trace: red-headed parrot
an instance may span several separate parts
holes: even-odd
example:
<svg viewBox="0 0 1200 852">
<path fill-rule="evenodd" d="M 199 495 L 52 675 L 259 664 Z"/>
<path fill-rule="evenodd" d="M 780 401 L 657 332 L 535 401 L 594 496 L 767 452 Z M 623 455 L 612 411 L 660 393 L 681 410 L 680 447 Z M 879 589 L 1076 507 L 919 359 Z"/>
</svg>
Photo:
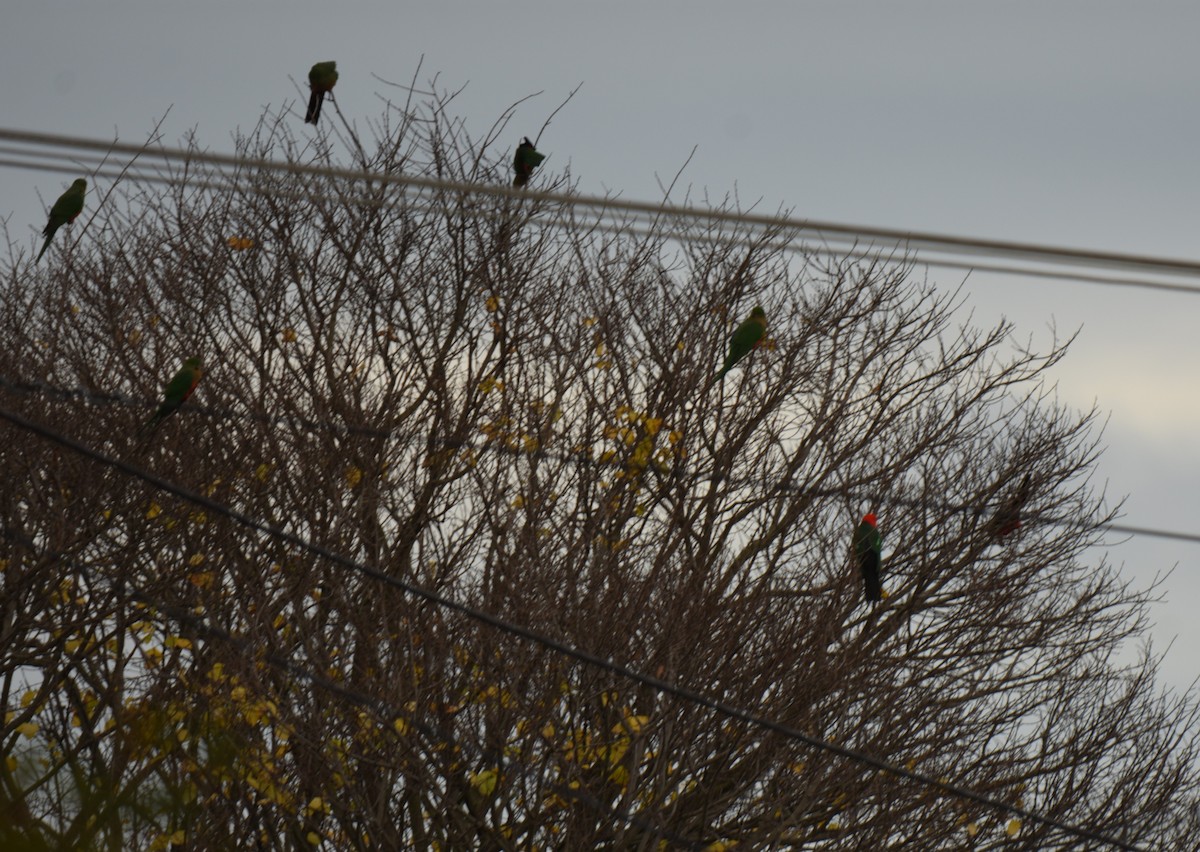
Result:
<svg viewBox="0 0 1200 852">
<path fill-rule="evenodd" d="M 184 361 L 184 365 L 165 386 L 164 399 L 154 414 L 144 423 L 139 432 L 144 433 L 153 432 L 166 417 L 178 410 L 191 395 L 204 374 L 199 357 L 190 357 Z"/>
<path fill-rule="evenodd" d="M 315 63 L 310 70 L 308 77 L 311 91 L 310 98 L 304 121 L 316 125 L 319 117 L 325 94 L 330 93 L 339 78 L 335 61 L 328 61 Z"/>
<path fill-rule="evenodd" d="M 1021 513 L 1031 494 L 1032 489 L 1031 480 L 1031 474 L 1027 473 L 1016 491 L 997 509 L 988 526 L 992 537 L 998 540 L 1003 540 L 1022 526 Z"/>
<path fill-rule="evenodd" d="M 513 162 L 514 178 L 513 185 L 517 187 L 524 187 L 532 176 L 534 170 L 545 159 L 545 155 L 538 152 L 533 144 L 525 137 L 516 149 Z"/>
<path fill-rule="evenodd" d="M 86 179 L 77 179 L 72 184 L 55 202 L 50 211 L 48 223 L 42 233 L 45 238 L 44 242 L 35 262 L 39 262 L 48 247 L 54 235 L 61 226 L 74 221 L 81 212 L 83 208 L 87 185 Z"/>
<path fill-rule="evenodd" d="M 751 312 L 748 318 L 737 327 L 730 338 L 729 352 L 721 369 L 716 377 L 722 381 L 728 371 L 764 340 L 767 322 L 765 312 L 761 306 L 756 306 Z"/>
<path fill-rule="evenodd" d="M 853 551 L 863 577 L 865 589 L 865 601 L 870 602 L 882 601 L 881 570 L 882 548 L 882 536 L 877 528 L 877 520 L 875 514 L 867 514 L 856 528 L 853 538 Z"/>
</svg>

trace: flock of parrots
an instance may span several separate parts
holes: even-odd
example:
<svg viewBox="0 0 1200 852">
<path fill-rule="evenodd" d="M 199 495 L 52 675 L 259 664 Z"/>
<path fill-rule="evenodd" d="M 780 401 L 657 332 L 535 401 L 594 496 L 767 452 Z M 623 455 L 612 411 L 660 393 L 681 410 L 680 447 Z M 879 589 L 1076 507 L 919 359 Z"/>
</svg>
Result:
<svg viewBox="0 0 1200 852">
<path fill-rule="evenodd" d="M 866 514 L 853 534 L 852 551 L 863 578 L 866 602 L 877 602 L 883 599 L 881 579 L 882 535 L 878 529 L 876 515 Z M 199 357 L 190 357 L 165 386 L 163 401 L 137 433 L 146 438 L 171 414 L 178 410 L 191 395 L 205 373 Z M 767 321 L 764 309 L 757 305 L 747 318 L 736 327 L 729 341 L 729 351 L 716 377 L 722 381 L 729 370 L 765 341 Z M 42 234 L 45 240 L 35 262 L 40 261 L 57 230 L 65 224 L 73 222 L 83 209 L 87 181 L 78 178 L 54 203 Z M 334 61 L 314 63 L 308 75 L 311 93 L 304 121 L 316 125 L 325 96 L 331 92 L 339 77 Z M 1027 474 L 1021 486 L 995 514 L 990 525 L 991 536 L 1002 540 L 1021 526 L 1020 513 L 1029 495 L 1030 479 Z M 513 185 L 524 188 L 545 157 L 526 136 L 517 147 L 512 166 L 514 174 Z"/>
</svg>

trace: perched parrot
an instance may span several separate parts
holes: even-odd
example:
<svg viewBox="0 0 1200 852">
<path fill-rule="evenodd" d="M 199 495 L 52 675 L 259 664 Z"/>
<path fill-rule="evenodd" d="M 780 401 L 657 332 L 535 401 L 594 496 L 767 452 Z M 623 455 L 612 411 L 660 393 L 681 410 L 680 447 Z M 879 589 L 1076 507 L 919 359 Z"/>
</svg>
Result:
<svg viewBox="0 0 1200 852">
<path fill-rule="evenodd" d="M 319 117 L 325 94 L 330 93 L 339 78 L 335 61 L 315 63 L 310 70 L 308 77 L 311 91 L 309 102 L 304 122 L 316 125 Z"/>
<path fill-rule="evenodd" d="M 545 155 L 539 153 L 526 136 L 517 147 L 513 162 L 513 169 L 515 174 L 513 185 L 517 187 L 524 187 L 532 176 L 534 170 L 545 159 Z"/>
<path fill-rule="evenodd" d="M 875 514 L 866 514 L 856 529 L 853 538 L 853 551 L 864 579 L 865 591 L 865 600 L 869 602 L 882 600 L 881 572 L 882 544 L 882 537 L 876 526 L 877 520 Z"/>
<path fill-rule="evenodd" d="M 154 414 L 144 423 L 139 432 L 145 434 L 153 432 L 163 420 L 178 409 L 190 397 L 204 373 L 199 357 L 191 357 L 186 359 L 183 366 L 166 385 L 164 391 L 164 399 Z"/>
<path fill-rule="evenodd" d="M 47 249 L 54 235 L 61 226 L 74 221 L 81 212 L 83 208 L 87 185 L 86 179 L 77 179 L 72 184 L 56 201 L 50 211 L 48 223 L 42 233 L 45 238 L 42 248 L 37 257 L 35 263 L 39 261 Z"/>
<path fill-rule="evenodd" d="M 997 540 L 1003 540 L 1022 526 L 1021 513 L 1031 494 L 1031 475 L 1027 472 L 1019 487 L 996 511 L 989 524 L 990 535 Z"/>
<path fill-rule="evenodd" d="M 765 337 L 767 322 L 765 312 L 761 306 L 756 306 L 751 312 L 748 318 L 737 327 L 730 338 L 729 352 L 721 369 L 717 375 L 718 379 L 723 380 L 726 373 L 753 349 L 760 345 Z"/>
</svg>

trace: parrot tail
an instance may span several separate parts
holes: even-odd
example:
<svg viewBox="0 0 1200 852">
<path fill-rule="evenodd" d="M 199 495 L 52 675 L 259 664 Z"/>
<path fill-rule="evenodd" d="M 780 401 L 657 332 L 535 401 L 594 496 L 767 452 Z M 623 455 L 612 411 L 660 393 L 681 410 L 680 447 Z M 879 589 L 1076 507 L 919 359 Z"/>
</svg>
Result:
<svg viewBox="0 0 1200 852">
<path fill-rule="evenodd" d="M 526 186 L 529 180 L 529 175 L 521 172 L 517 172 L 512 183 L 514 187 L 522 187 Z"/>
<path fill-rule="evenodd" d="M 317 124 L 324 96 L 324 92 L 312 87 L 312 89 L 305 118 L 305 123 Z"/>
<path fill-rule="evenodd" d="M 877 575 L 868 574 L 864 576 L 865 591 L 864 598 L 866 602 L 878 602 L 882 600 L 882 588 L 880 580 Z"/>
<path fill-rule="evenodd" d="M 878 602 L 882 600 L 882 589 L 880 575 L 880 556 L 875 553 L 868 553 L 860 557 L 860 566 L 864 581 L 864 599 L 868 602 Z"/>
<path fill-rule="evenodd" d="M 35 264 L 41 260 L 52 240 L 53 232 L 52 234 L 47 235 L 45 239 L 42 247 L 35 261 Z"/>
</svg>

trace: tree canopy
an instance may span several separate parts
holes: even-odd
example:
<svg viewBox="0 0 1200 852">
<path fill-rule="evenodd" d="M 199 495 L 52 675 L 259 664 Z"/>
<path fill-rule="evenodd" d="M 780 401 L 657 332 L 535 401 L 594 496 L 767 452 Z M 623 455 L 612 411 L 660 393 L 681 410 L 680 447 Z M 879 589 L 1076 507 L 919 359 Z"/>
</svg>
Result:
<svg viewBox="0 0 1200 852">
<path fill-rule="evenodd" d="M 236 144 L 243 157 L 361 170 L 364 178 L 247 166 L 209 180 L 189 163 L 168 163 L 162 180 L 99 181 L 84 215 L 40 267 L 11 239 L 0 306 L 0 406 L 295 538 L 266 533 L 8 423 L 1 447 L 0 695 L 4 704 L 0 834 L 7 848 L 663 849 L 1078 848 L 1078 836 L 940 791 L 578 660 L 398 588 L 410 584 L 804 734 L 1142 848 L 1193 848 L 1197 827 L 1197 702 L 1158 688 L 1151 651 L 1133 655 L 1155 590 L 1131 587 L 1095 550 L 1112 512 L 1092 483 L 1100 448 L 1096 414 L 1061 406 L 1044 377 L 1068 347 L 1032 352 L 1008 327 L 974 328 L 961 293 L 918 278 L 906 258 L 855 258 L 792 250 L 789 233 L 721 220 L 609 221 L 571 203 L 575 183 L 553 153 L 524 190 L 492 195 L 461 186 L 510 186 L 511 111 L 479 139 L 448 117 L 449 96 L 389 106 L 365 136 L 327 119 L 319 136 L 270 114 Z M 883 538 L 883 602 L 865 603 L 850 539 L 864 513 L 876 513 Z M 163 384 L 193 355 L 205 364 L 195 395 L 147 437 L 137 430 L 160 402 Z M 733 329 L 759 304 L 768 316 L 765 340 L 718 381 Z M 1021 527 L 998 536 L 996 519 L 1020 491 Z M 396 174 L 449 181 L 420 189 L 376 179 Z M 298 539 L 344 558 L 325 559 Z"/>
</svg>

